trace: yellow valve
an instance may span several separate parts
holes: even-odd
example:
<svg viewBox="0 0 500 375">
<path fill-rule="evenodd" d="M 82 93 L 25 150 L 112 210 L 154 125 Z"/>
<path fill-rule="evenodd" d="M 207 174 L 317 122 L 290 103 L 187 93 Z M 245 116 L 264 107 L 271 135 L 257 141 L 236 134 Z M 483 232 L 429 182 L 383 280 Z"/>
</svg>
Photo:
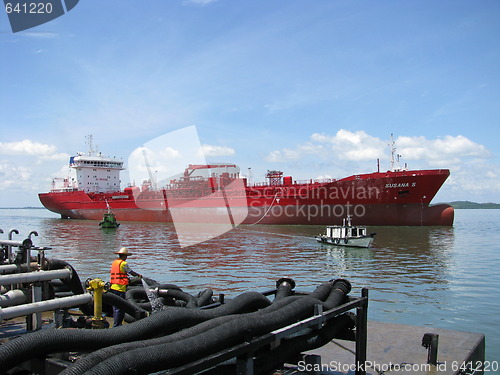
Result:
<svg viewBox="0 0 500 375">
<path fill-rule="evenodd" d="M 87 289 L 93 291 L 94 301 L 94 315 L 92 319 L 92 328 L 100 329 L 104 327 L 104 319 L 102 316 L 102 295 L 105 288 L 105 283 L 100 278 L 96 278 L 87 280 L 87 285 L 88 285 Z"/>
</svg>

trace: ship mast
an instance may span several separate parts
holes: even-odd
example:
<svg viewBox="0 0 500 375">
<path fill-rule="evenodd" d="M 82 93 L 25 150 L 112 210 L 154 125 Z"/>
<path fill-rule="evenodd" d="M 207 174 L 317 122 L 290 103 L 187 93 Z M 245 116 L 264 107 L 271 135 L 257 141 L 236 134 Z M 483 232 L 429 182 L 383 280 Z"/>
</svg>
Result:
<svg viewBox="0 0 500 375">
<path fill-rule="evenodd" d="M 94 135 L 90 134 L 85 137 L 86 139 L 86 143 L 88 144 L 89 148 L 89 156 L 93 156 L 98 152 L 96 151 L 98 150 L 94 149 L 93 140 L 93 136 Z"/>
<path fill-rule="evenodd" d="M 391 142 L 389 145 L 391 148 L 391 171 L 401 171 L 400 167 L 399 162 L 401 155 L 396 153 L 397 151 L 395 144 L 394 138 L 392 132 L 391 134 Z"/>
</svg>

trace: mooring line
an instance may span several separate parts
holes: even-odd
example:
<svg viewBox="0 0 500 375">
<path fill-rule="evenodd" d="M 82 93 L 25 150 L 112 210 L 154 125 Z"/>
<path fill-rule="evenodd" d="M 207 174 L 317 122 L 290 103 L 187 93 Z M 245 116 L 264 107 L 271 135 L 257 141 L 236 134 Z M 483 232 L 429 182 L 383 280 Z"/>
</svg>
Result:
<svg viewBox="0 0 500 375">
<path fill-rule="evenodd" d="M 265 234 L 280 236 L 292 238 L 299 238 L 303 239 L 305 238 L 309 239 L 312 237 L 307 236 L 291 235 L 279 233 L 270 232 L 260 231 L 250 229 L 242 228 L 241 226 L 237 226 L 236 230 L 237 229 L 244 231 L 249 231 L 249 232 Z"/>
<path fill-rule="evenodd" d="M 275 195 L 271 204 L 267 210 L 264 214 L 258 221 L 251 224 L 249 225 L 255 225 L 259 223 L 269 212 L 273 205 L 279 193 L 278 191 Z"/>
</svg>

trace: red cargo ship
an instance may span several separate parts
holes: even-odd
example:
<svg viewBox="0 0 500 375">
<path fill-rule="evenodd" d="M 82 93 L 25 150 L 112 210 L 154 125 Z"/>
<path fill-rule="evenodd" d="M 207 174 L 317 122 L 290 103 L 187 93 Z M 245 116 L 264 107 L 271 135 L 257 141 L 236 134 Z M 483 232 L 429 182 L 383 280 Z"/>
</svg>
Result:
<svg viewBox="0 0 500 375">
<path fill-rule="evenodd" d="M 48 209 L 66 218 L 100 220 L 109 206 L 118 221 L 140 221 L 186 223 L 219 223 L 235 225 L 240 224 L 272 224 L 333 225 L 350 215 L 355 225 L 408 225 L 419 226 L 440 225 L 453 226 L 454 212 L 452 207 L 444 204 L 430 205 L 431 201 L 450 174 L 449 169 L 425 170 L 409 170 L 394 168 L 388 171 L 354 175 L 340 179 L 297 181 L 279 171 L 268 171 L 266 183 L 251 184 L 246 177 L 240 177 L 239 168 L 233 164 L 189 165 L 181 176 L 170 180 L 161 187 L 151 179 L 144 182 L 141 187 L 133 186 L 120 190 L 119 172 L 124 169 L 121 160 L 90 152 L 70 158 L 70 165 L 76 172 L 76 178 L 55 179 L 51 192 L 39 194 L 40 201 Z"/>
</svg>

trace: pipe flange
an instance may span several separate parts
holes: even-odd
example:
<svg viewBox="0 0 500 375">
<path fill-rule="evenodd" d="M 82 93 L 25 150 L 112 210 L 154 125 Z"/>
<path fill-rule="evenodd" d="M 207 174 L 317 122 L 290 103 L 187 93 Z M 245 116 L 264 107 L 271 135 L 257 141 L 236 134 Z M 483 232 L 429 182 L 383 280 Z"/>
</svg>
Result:
<svg viewBox="0 0 500 375">
<path fill-rule="evenodd" d="M 292 278 L 284 277 L 277 280 L 276 284 L 276 288 L 279 288 L 281 285 L 286 283 L 290 285 L 291 289 L 294 289 L 296 285 L 295 282 Z"/>
<path fill-rule="evenodd" d="M 32 248 L 33 244 L 31 239 L 30 238 L 26 238 L 26 239 L 22 241 L 22 243 L 20 247 L 21 248 L 25 250 Z"/>
<path fill-rule="evenodd" d="M 337 289 L 345 293 L 346 295 L 349 294 L 352 288 L 351 284 L 348 280 L 340 278 L 335 280 L 330 280 L 331 283 L 333 281 L 333 286 L 331 286 L 335 289 Z"/>
<path fill-rule="evenodd" d="M 90 287 L 90 283 L 92 280 L 92 278 L 88 278 L 86 279 L 84 284 L 86 289 L 89 289 Z"/>
</svg>

